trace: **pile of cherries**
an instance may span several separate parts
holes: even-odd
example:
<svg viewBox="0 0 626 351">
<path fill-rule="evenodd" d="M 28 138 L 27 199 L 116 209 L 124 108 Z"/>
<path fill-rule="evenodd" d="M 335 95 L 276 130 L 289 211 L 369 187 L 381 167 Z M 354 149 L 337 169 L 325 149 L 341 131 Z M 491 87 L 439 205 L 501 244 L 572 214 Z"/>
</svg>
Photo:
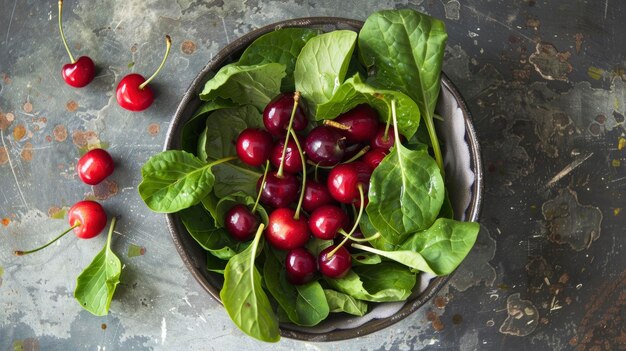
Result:
<svg viewBox="0 0 626 351">
<path fill-rule="evenodd" d="M 263 115 L 265 129 L 247 128 L 240 133 L 236 142 L 236 148 L 239 159 L 246 164 L 255 167 L 265 166 L 264 175 L 257 181 L 258 199 L 268 209 L 269 219 L 264 235 L 267 241 L 276 249 L 288 251 L 285 263 L 287 279 L 293 284 L 304 284 L 314 279 L 318 271 L 326 277 L 337 278 L 345 276 L 350 269 L 352 258 L 346 246 L 352 241 L 367 241 L 358 229 L 358 223 L 362 212 L 367 203 L 367 193 L 372 172 L 389 152 L 394 143 L 393 133 L 389 133 L 389 126 L 380 123 L 377 112 L 368 105 L 360 105 L 332 120 L 325 121 L 323 125 L 307 129 L 308 120 L 305 106 L 298 92 L 280 94 L 266 106 Z M 225 215 L 225 229 L 236 239 L 242 241 L 251 240 L 260 222 L 253 210 L 242 204 L 236 204 Z M 312 236 L 324 240 L 334 240 L 333 244 L 320 252 L 317 258 L 304 247 Z M 351 217 L 348 213 L 348 207 L 359 212 Z"/>
</svg>

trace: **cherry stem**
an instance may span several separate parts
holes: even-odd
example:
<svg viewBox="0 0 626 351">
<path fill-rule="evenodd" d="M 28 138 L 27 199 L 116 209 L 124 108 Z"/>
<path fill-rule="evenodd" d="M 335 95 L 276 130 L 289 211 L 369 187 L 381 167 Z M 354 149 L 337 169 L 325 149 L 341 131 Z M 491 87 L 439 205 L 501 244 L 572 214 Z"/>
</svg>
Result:
<svg viewBox="0 0 626 351">
<path fill-rule="evenodd" d="M 261 183 L 257 196 L 255 203 L 252 209 L 252 213 L 254 214 L 258 205 L 266 180 L 266 178 L 269 168 L 269 160 L 267 160 L 266 163 L 266 165 Z"/>
<path fill-rule="evenodd" d="M 302 186 L 299 198 L 294 217 L 295 220 L 298 220 L 302 204 L 304 197 L 306 182 L 306 164 L 300 143 L 299 142 L 297 136 L 291 128 L 290 132 L 293 138 L 301 158 L 303 176 L 302 177 Z"/>
<path fill-rule="evenodd" d="M 365 154 L 370 150 L 370 146 L 368 145 L 367 145 L 356 154 L 352 157 L 346 161 L 345 161 L 341 163 L 344 164 L 350 163 L 356 160 Z"/>
<path fill-rule="evenodd" d="M 372 237 L 362 238 L 356 238 L 352 237 L 351 240 L 355 242 L 367 242 L 372 241 L 379 238 L 381 235 L 378 231 L 377 233 L 371 236 Z M 339 229 L 338 233 L 346 237 L 350 235 L 343 230 L 344 229 Z"/>
<path fill-rule="evenodd" d="M 293 96 L 294 102 L 293 108 L 291 114 L 287 129 L 287 133 L 284 144 L 282 152 L 281 160 L 277 174 L 278 178 L 283 176 L 283 170 L 284 166 L 285 158 L 288 142 L 290 135 L 290 131 L 291 131 L 294 118 L 299 102 L 300 96 L 300 92 L 296 91 Z M 294 136 L 294 137 L 297 143 L 297 137 Z"/>
<path fill-rule="evenodd" d="M 71 63 L 74 64 L 76 61 L 71 53 L 65 38 L 64 33 L 62 27 L 62 16 L 63 0 L 59 0 L 58 3 L 58 13 L 59 11 L 58 19 L 58 23 L 61 37 L 64 45 L 70 58 Z"/>
<path fill-rule="evenodd" d="M 165 36 L 166 42 L 166 50 L 165 54 L 161 63 L 157 69 L 147 80 L 142 83 L 139 87 L 140 90 L 144 89 L 147 84 L 153 80 L 160 71 L 164 65 L 169 54 L 171 47 L 172 42 L 170 37 L 171 36 L 167 35 Z"/>
<path fill-rule="evenodd" d="M 323 124 L 338 129 L 342 130 L 347 131 L 351 129 L 350 127 L 343 124 L 334 120 L 324 120 Z"/>
<path fill-rule="evenodd" d="M 211 167 L 216 165 L 234 160 L 238 159 L 237 158 L 236 156 L 230 156 L 228 157 L 222 158 L 214 161 L 206 165 L 205 167 Z"/>
<path fill-rule="evenodd" d="M 352 239 L 351 235 L 355 232 L 359 225 L 360 220 L 364 209 L 364 195 L 363 184 L 359 183 L 358 187 L 360 198 L 360 205 L 359 212 L 352 229 L 345 237 L 340 244 L 336 246 L 333 250 L 327 253 L 327 259 L 330 259 L 348 240 Z"/>
<path fill-rule="evenodd" d="M 15 256 L 21 256 L 36 252 L 41 250 L 47 247 L 61 238 L 69 232 L 81 225 L 80 221 L 76 221 L 71 227 L 52 240 L 47 243 L 46 244 L 35 249 L 30 250 L 26 251 L 14 251 Z"/>
<path fill-rule="evenodd" d="M 387 119 L 385 130 L 383 136 L 383 141 L 386 142 L 388 141 L 388 134 L 389 130 L 392 120 L 392 116 L 395 112 L 395 100 L 392 100 L 392 111 L 390 111 L 390 112 Z"/>
</svg>

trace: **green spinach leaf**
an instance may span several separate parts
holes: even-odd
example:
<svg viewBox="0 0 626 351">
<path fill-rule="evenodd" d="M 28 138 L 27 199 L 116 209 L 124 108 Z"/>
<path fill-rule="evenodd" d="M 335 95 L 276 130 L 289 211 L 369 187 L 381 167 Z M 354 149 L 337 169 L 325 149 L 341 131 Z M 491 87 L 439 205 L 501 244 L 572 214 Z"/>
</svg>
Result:
<svg viewBox="0 0 626 351">
<path fill-rule="evenodd" d="M 357 299 L 347 294 L 342 293 L 331 289 L 323 289 L 330 308 L 330 312 L 343 312 L 354 315 L 358 316 L 362 316 L 367 313 L 368 305 L 363 301 Z"/>
<path fill-rule="evenodd" d="M 229 162 L 216 165 L 213 169 L 216 179 L 214 186 L 215 195 L 220 198 L 225 197 L 234 192 L 240 191 L 250 196 L 257 196 L 256 184 L 263 174 L 244 166 Z"/>
<path fill-rule="evenodd" d="M 105 246 L 94 258 L 78 277 L 76 287 L 74 293 L 75 298 L 83 308 L 97 316 L 103 316 L 108 314 L 109 308 L 121 274 L 121 262 L 111 249 L 111 237 L 117 220 L 113 216 L 109 229 Z"/>
<path fill-rule="evenodd" d="M 206 116 L 209 112 L 224 108 L 236 107 L 234 103 L 228 100 L 219 99 L 215 99 L 203 103 L 189 121 L 185 123 L 181 135 L 181 149 L 188 152 L 192 153 L 196 152 L 196 148 L 197 142 L 204 130 L 205 130 Z"/>
<path fill-rule="evenodd" d="M 429 133 L 438 166 L 443 170 L 443 162 L 433 122 L 434 113 L 440 89 L 440 80 L 441 70 L 447 37 L 444 22 L 412 10 L 386 10 L 374 13 L 368 17 L 359 34 L 359 48 L 362 61 L 374 73 L 368 81 L 376 87 L 398 90 L 408 95 L 417 103 Z"/>
<path fill-rule="evenodd" d="M 235 324 L 245 333 L 260 340 L 270 342 L 276 342 L 280 339 L 278 318 L 274 312 L 268 297 L 262 288 L 262 277 L 255 265 L 256 253 L 263 247 L 258 244 L 263 234 L 264 225 L 261 224 L 250 246 L 245 250 L 231 258 L 228 262 L 224 271 L 224 284 L 220 293 L 220 297 L 228 314 Z"/>
<path fill-rule="evenodd" d="M 400 92 L 375 88 L 363 82 L 360 76 L 357 74 L 348 79 L 342 84 L 338 88 L 329 101 L 318 105 L 315 117 L 317 120 L 326 119 L 333 119 L 341 114 L 346 112 L 361 104 L 367 104 L 376 109 L 381 119 L 386 122 L 391 113 L 391 100 L 396 100 L 397 106 L 397 119 L 399 132 L 408 138 L 412 137 L 418 128 L 420 120 L 420 114 L 419 109 L 413 100 L 406 95 Z"/>
<path fill-rule="evenodd" d="M 285 65 L 278 63 L 267 63 L 258 65 L 246 66 L 242 66 L 235 64 L 230 64 L 221 68 L 213 78 L 206 83 L 203 90 L 200 94 L 201 99 L 207 101 L 216 98 L 228 99 L 240 105 L 251 105 L 262 111 L 272 98 L 279 94 L 281 81 L 285 74 Z"/>
<path fill-rule="evenodd" d="M 357 253 L 351 254 L 352 260 L 352 265 L 368 265 L 381 263 L 382 261 L 380 256 L 374 253 L 364 252 L 361 252 Z"/>
<path fill-rule="evenodd" d="M 369 195 L 369 203 L 366 210 L 370 221 L 385 240 L 392 244 L 400 244 L 412 233 L 429 228 L 437 217 L 445 197 L 445 185 L 440 171 L 434 160 L 424 151 L 413 151 L 408 149 L 400 144 L 396 144 L 391 153 L 385 157 L 372 174 L 370 182 Z"/>
<path fill-rule="evenodd" d="M 228 261 L 227 260 L 223 260 L 211 254 L 207 254 L 206 257 L 207 257 L 206 264 L 206 269 L 211 272 L 213 272 L 224 275 L 224 270 L 226 266 Z"/>
<path fill-rule="evenodd" d="M 347 71 L 352 53 L 354 51 L 357 33 L 347 30 L 339 30 L 319 35 L 309 40 L 302 49 L 297 59 L 294 74 L 296 91 L 300 91 L 309 106 L 309 111 L 314 113 L 316 105 L 329 101 L 344 79 Z"/>
<path fill-rule="evenodd" d="M 263 35 L 256 39 L 253 43 L 248 46 L 239 59 L 238 64 L 246 66 L 270 63 L 280 63 L 285 65 L 286 69 L 286 75 L 282 81 L 281 90 L 285 92 L 291 92 L 295 90 L 293 74 L 297 57 L 307 41 L 320 33 L 320 31 L 306 28 L 284 28 Z"/>
</svg>

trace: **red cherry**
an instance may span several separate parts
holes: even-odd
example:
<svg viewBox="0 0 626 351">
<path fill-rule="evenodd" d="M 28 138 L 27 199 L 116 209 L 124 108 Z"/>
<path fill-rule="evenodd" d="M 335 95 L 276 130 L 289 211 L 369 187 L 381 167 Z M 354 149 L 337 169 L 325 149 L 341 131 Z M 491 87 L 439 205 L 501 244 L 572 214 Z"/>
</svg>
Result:
<svg viewBox="0 0 626 351">
<path fill-rule="evenodd" d="M 326 126 L 319 126 L 310 131 L 305 140 L 305 151 L 308 159 L 321 166 L 333 166 L 340 162 L 344 156 L 346 144 L 345 137 L 336 129 Z"/>
<path fill-rule="evenodd" d="M 305 191 L 303 200 L 302 204 L 302 208 L 306 211 L 310 213 L 317 208 L 322 206 L 331 204 L 335 202 L 334 198 L 331 195 L 326 185 L 327 184 L 320 183 L 314 180 L 307 180 L 305 187 Z"/>
<path fill-rule="evenodd" d="M 297 173 L 302 172 L 302 157 L 297 148 L 295 141 L 291 137 L 287 143 L 287 147 L 285 153 L 285 161 L 283 167 L 283 171 L 293 174 Z M 284 145 L 284 140 L 281 140 L 276 143 L 271 151 L 270 160 L 273 165 L 278 168 L 281 162 Z"/>
<path fill-rule="evenodd" d="M 83 87 L 90 83 L 94 79 L 95 75 L 95 65 L 91 58 L 87 56 L 81 56 L 74 63 L 70 63 L 63 65 L 62 71 L 62 75 L 65 82 L 69 85 L 78 88 Z"/>
<path fill-rule="evenodd" d="M 79 224 L 74 230 L 76 236 L 83 239 L 87 239 L 95 237 L 103 230 L 106 225 L 107 219 L 106 213 L 101 205 L 95 201 L 85 200 L 79 202 L 72 206 L 68 212 L 68 219 L 70 226 L 73 226 Z"/>
<path fill-rule="evenodd" d="M 270 134 L 277 137 L 284 137 L 286 134 L 291 115 L 294 105 L 294 93 L 284 93 L 277 96 L 268 103 L 263 112 L 263 123 Z M 309 121 L 306 116 L 306 112 L 301 96 L 297 107 L 292 124 L 292 129 L 296 131 L 300 131 L 304 129 Z"/>
<path fill-rule="evenodd" d="M 251 128 L 245 129 L 239 134 L 236 145 L 236 151 L 241 161 L 253 167 L 257 167 L 265 163 L 268 159 L 272 150 L 272 137 L 266 130 Z"/>
<path fill-rule="evenodd" d="M 224 225 L 226 230 L 238 241 L 247 241 L 253 238 L 256 230 L 259 224 L 258 218 L 252 213 L 248 207 L 242 204 L 236 204 L 225 214 Z"/>
<path fill-rule="evenodd" d="M 378 112 L 368 105 L 362 104 L 343 114 L 336 118 L 334 121 L 342 124 L 349 129 L 341 131 L 349 143 L 357 143 L 368 142 L 375 136 L 379 126 Z"/>
<path fill-rule="evenodd" d="M 371 169 L 375 169 L 380 163 L 388 153 L 388 149 L 378 148 L 374 148 L 376 149 L 372 149 L 366 153 L 363 157 L 362 161 L 366 163 Z"/>
<path fill-rule="evenodd" d="M 338 207 L 333 205 L 326 205 L 316 209 L 311 214 L 308 222 L 311 233 L 319 239 L 328 240 L 334 239 L 340 228 L 343 229 L 349 224 L 348 216 L 345 211 Z"/>
<path fill-rule="evenodd" d="M 327 182 L 328 190 L 335 200 L 340 202 L 349 204 L 360 200 L 360 194 L 358 188 L 359 184 L 363 186 L 363 191 L 366 195 L 369 188 L 369 179 L 371 176 L 371 169 L 364 163 L 360 161 L 356 161 L 351 163 L 338 165 L 330 171 Z"/>
<path fill-rule="evenodd" d="M 154 95 L 151 89 L 147 86 L 161 70 L 165 63 L 171 47 L 171 38 L 166 34 L 166 51 L 163 59 L 160 65 L 154 73 L 147 79 L 136 73 L 130 74 L 122 78 L 116 89 L 116 98 L 119 105 L 123 108 L 132 111 L 141 111 L 146 109 L 151 105 L 154 100 Z"/>
<path fill-rule="evenodd" d="M 88 152 L 79 159 L 76 166 L 78 175 L 83 182 L 90 185 L 96 185 L 114 172 L 114 163 L 112 158 L 108 152 L 102 149 L 93 149 Z"/>
<path fill-rule="evenodd" d="M 376 148 L 380 148 L 388 150 L 394 145 L 395 141 L 395 137 L 392 129 L 389 130 L 385 138 L 385 131 L 386 127 L 383 125 L 379 127 L 379 128 L 375 136 L 371 141 L 370 145 L 373 149 Z M 407 139 L 401 135 L 400 136 L 401 143 L 404 143 Z"/>
<path fill-rule="evenodd" d="M 352 259 L 348 250 L 344 247 L 339 247 L 337 251 L 330 257 L 327 255 L 337 247 L 332 245 L 321 251 L 318 257 L 318 264 L 320 272 L 325 276 L 336 279 L 345 276 L 351 268 L 351 263 Z"/>
<path fill-rule="evenodd" d="M 280 208 L 273 211 L 270 215 L 268 221 L 268 226 L 265 232 L 265 237 L 270 244 L 274 247 L 281 250 L 288 250 L 304 246 L 310 237 L 306 219 L 302 216 L 297 219 L 294 219 L 295 211 L 289 208 Z"/>
<path fill-rule="evenodd" d="M 294 202 L 298 196 L 299 192 L 299 185 L 295 176 L 285 172 L 282 177 L 278 176 L 276 171 L 272 171 L 267 174 L 264 187 L 261 192 L 260 201 L 264 204 L 269 205 L 276 208 L 285 207 Z M 257 190 L 259 190 L 263 179 L 262 175 L 257 182 Z"/>
<path fill-rule="evenodd" d="M 307 283 L 313 280 L 314 277 L 317 270 L 317 263 L 315 258 L 309 251 L 304 248 L 295 248 L 288 252 L 285 262 L 287 280 L 292 284 L 299 285 Z"/>
</svg>

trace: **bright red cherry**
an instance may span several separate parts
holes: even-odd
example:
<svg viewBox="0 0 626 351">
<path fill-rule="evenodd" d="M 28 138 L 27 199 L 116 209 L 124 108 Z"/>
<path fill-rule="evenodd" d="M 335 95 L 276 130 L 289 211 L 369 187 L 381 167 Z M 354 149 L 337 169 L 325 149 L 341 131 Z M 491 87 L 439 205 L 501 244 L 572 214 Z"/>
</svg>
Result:
<svg viewBox="0 0 626 351">
<path fill-rule="evenodd" d="M 302 172 L 302 157 L 298 149 L 294 140 L 290 138 L 287 144 L 287 147 L 285 153 L 285 159 L 283 167 L 284 171 L 289 173 L 294 174 Z M 270 157 L 270 161 L 276 168 L 280 167 L 284 145 L 284 140 L 279 140 L 274 146 L 271 151 Z"/>
<path fill-rule="evenodd" d="M 151 105 L 154 100 L 154 95 L 151 89 L 147 86 L 155 77 L 160 71 L 164 65 L 169 54 L 171 46 L 171 39 L 169 35 L 166 35 L 166 51 L 163 59 L 160 65 L 154 73 L 147 79 L 136 73 L 130 74 L 122 78 L 116 89 L 116 96 L 118 104 L 123 108 L 132 111 L 141 111 L 146 109 Z"/>
<path fill-rule="evenodd" d="M 379 126 L 378 112 L 368 105 L 362 104 L 343 114 L 333 120 L 349 128 L 346 130 L 342 130 L 342 134 L 346 137 L 348 143 L 355 143 L 370 142 L 373 137 L 375 136 Z"/>
<path fill-rule="evenodd" d="M 270 171 L 267 175 L 263 189 L 261 191 L 260 201 L 264 204 L 269 205 L 276 208 L 285 207 L 291 204 L 297 199 L 299 193 L 300 187 L 296 178 L 293 174 L 285 173 L 280 178 L 275 171 Z M 257 190 L 259 190 L 263 179 L 262 175 L 257 182 Z"/>
<path fill-rule="evenodd" d="M 295 212 L 293 209 L 287 208 L 280 208 L 273 211 L 270 215 L 268 221 L 268 226 L 265 232 L 265 238 L 273 247 L 282 250 L 288 250 L 304 246 L 310 237 L 310 235 L 306 219 L 302 216 L 297 219 L 294 218 Z"/>
<path fill-rule="evenodd" d="M 385 131 L 386 127 L 383 125 L 379 127 L 379 128 L 375 136 L 371 141 L 370 146 L 373 148 L 380 148 L 388 150 L 394 145 L 395 141 L 395 137 L 392 129 L 388 130 L 387 136 L 385 136 Z M 400 134 L 401 143 L 405 142 L 406 138 Z"/>
<path fill-rule="evenodd" d="M 278 137 L 283 137 L 286 135 L 288 126 L 294 106 L 294 93 L 284 93 L 275 97 L 265 108 L 263 114 L 263 123 L 271 135 Z M 301 96 L 292 123 L 292 129 L 295 131 L 300 131 L 304 129 L 309 121 L 306 116 L 306 112 Z"/>
<path fill-rule="evenodd" d="M 272 142 L 273 144 L 272 136 L 265 130 L 253 128 L 246 128 L 239 135 L 236 144 L 236 151 L 241 161 L 251 166 L 256 167 L 260 166 L 268 160 L 272 151 Z"/>
<path fill-rule="evenodd" d="M 327 126 L 318 126 L 309 132 L 305 141 L 305 152 L 308 159 L 321 166 L 333 166 L 340 162 L 344 156 L 346 144 L 345 138 L 337 129 Z"/>
<path fill-rule="evenodd" d="M 317 271 L 317 262 L 314 256 L 309 251 L 304 248 L 295 248 L 288 252 L 285 262 L 287 280 L 292 284 L 299 285 L 307 283 L 313 280 Z"/>
<path fill-rule="evenodd" d="M 253 238 L 259 224 L 260 223 L 258 219 L 251 211 L 248 207 L 242 204 L 236 204 L 225 214 L 224 223 L 225 228 L 237 241 L 247 241 Z"/>
<path fill-rule="evenodd" d="M 370 180 L 372 170 L 364 163 L 360 161 L 356 161 L 351 163 L 343 164 L 338 165 L 331 170 L 328 176 L 327 185 L 330 193 L 334 199 L 340 202 L 349 204 L 355 202 L 360 201 L 359 184 L 363 187 L 364 196 L 366 195 L 369 188 L 369 178 Z"/>
<path fill-rule="evenodd" d="M 58 22 L 61 38 L 72 63 L 66 64 L 62 67 L 62 75 L 65 82 L 70 86 L 78 88 L 83 87 L 90 83 L 95 78 L 95 65 L 91 58 L 87 56 L 82 56 L 75 60 L 68 47 L 62 27 L 62 18 L 63 0 L 58 0 Z"/>
<path fill-rule="evenodd" d="M 311 233 L 319 239 L 328 240 L 334 239 L 340 229 L 345 229 L 349 223 L 348 214 L 342 209 L 333 205 L 326 205 L 316 209 L 311 214 L 308 222 Z"/>
<path fill-rule="evenodd" d="M 314 180 L 310 180 L 308 179 L 305 186 L 305 191 L 302 204 L 302 208 L 309 213 L 321 206 L 335 203 L 334 199 L 331 195 L 326 185 L 327 184 L 320 183 Z"/>
<path fill-rule="evenodd" d="M 380 163 L 388 153 L 388 149 L 379 148 L 375 148 L 370 150 L 363 156 L 362 161 L 366 163 L 371 169 L 375 169 Z"/>
<path fill-rule="evenodd" d="M 329 257 L 329 253 L 335 249 L 336 245 L 332 245 L 321 251 L 318 257 L 318 262 L 319 270 L 324 276 L 337 279 L 346 275 L 350 269 L 352 260 L 349 251 L 345 247 L 341 246 L 333 255 Z"/>
<path fill-rule="evenodd" d="M 90 185 L 96 185 L 113 173 L 114 169 L 114 163 L 112 158 L 106 150 L 100 149 L 92 149 L 80 158 L 76 167 L 78 175 L 83 182 Z"/>
</svg>

